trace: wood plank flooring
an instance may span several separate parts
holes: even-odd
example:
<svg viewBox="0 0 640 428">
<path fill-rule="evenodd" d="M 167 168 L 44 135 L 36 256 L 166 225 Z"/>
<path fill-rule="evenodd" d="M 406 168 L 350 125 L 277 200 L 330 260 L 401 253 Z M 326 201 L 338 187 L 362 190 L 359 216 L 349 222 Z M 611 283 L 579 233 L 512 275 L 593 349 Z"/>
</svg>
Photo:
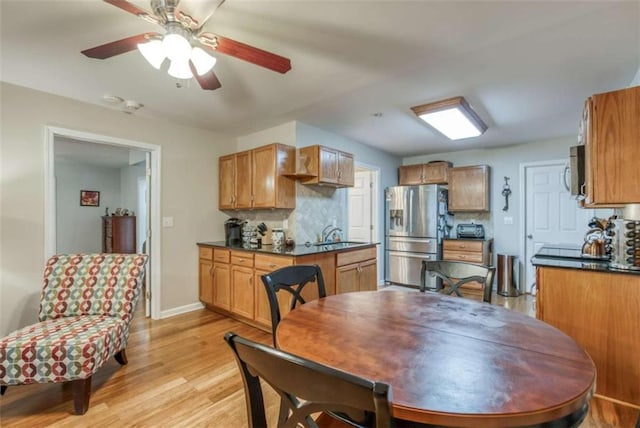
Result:
<svg viewBox="0 0 640 428">
<path fill-rule="evenodd" d="M 224 332 L 231 331 L 260 342 L 271 344 L 270 334 L 204 309 L 154 322 L 138 313 L 134 319 L 127 353 L 129 364 L 121 367 L 113 358 L 94 375 L 90 408 L 84 416 L 74 416 L 71 387 L 61 384 L 38 384 L 9 387 L 0 400 L 0 427 L 186 427 L 205 426 L 230 428 L 247 426 L 245 403 L 241 379 L 231 352 L 223 339 Z M 591 411 L 582 428 L 633 427 L 638 414 L 621 411 L 611 403 L 593 399 Z M 535 298 L 530 295 L 516 298 L 501 298 L 497 303 L 531 315 L 535 313 Z M 265 397 L 269 422 L 277 420 L 278 398 L 274 391 L 265 386 Z"/>
</svg>

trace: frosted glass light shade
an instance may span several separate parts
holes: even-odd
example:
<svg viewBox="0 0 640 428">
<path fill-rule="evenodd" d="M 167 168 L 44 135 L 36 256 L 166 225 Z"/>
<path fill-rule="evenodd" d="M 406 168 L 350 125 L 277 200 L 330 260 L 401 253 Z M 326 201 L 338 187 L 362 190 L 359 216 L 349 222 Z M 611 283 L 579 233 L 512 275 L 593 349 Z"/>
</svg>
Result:
<svg viewBox="0 0 640 428">
<path fill-rule="evenodd" d="M 191 46 L 188 40 L 179 34 L 166 34 L 162 41 L 162 46 L 164 53 L 172 62 L 176 61 L 183 62 L 188 60 L 191 55 Z"/>
<path fill-rule="evenodd" d="M 172 60 L 169 68 L 167 72 L 171 76 L 178 79 L 189 79 L 193 77 L 193 74 L 189 66 L 188 59 L 184 61 L 180 61 Z"/>
<path fill-rule="evenodd" d="M 160 69 L 161 66 L 165 58 L 165 56 L 161 41 L 156 39 L 145 43 L 141 43 L 136 46 L 145 59 L 156 69 Z"/>
<path fill-rule="evenodd" d="M 454 140 L 476 137 L 486 132 L 487 126 L 477 114 L 470 106 L 463 97 L 455 97 L 449 99 L 440 101 L 411 108 L 417 116 L 448 138 Z"/>
<path fill-rule="evenodd" d="M 201 76 L 207 73 L 213 68 L 216 63 L 216 58 L 212 56 L 207 53 L 202 49 L 198 47 L 194 47 L 191 53 L 191 60 L 195 68 L 198 75 Z"/>
</svg>

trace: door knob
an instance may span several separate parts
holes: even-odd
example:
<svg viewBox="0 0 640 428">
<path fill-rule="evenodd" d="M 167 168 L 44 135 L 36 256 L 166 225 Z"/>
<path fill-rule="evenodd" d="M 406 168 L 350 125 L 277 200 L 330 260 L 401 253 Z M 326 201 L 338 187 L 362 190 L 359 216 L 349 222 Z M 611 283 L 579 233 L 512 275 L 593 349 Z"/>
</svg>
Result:
<svg viewBox="0 0 640 428">
<path fill-rule="evenodd" d="M 527 237 L 529 239 L 533 239 L 533 235 L 532 234 L 528 234 Z"/>
</svg>

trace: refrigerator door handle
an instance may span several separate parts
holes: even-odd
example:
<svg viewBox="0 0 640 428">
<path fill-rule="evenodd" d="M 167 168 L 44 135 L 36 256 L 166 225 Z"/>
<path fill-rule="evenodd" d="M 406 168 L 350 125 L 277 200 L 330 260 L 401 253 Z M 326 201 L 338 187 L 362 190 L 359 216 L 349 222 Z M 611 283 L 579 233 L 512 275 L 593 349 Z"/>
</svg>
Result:
<svg viewBox="0 0 640 428">
<path fill-rule="evenodd" d="M 392 251 L 388 251 L 389 256 L 396 256 L 410 258 L 414 258 L 426 260 L 436 260 L 436 255 L 434 254 L 422 253 L 412 253 L 406 252 Z"/>
</svg>

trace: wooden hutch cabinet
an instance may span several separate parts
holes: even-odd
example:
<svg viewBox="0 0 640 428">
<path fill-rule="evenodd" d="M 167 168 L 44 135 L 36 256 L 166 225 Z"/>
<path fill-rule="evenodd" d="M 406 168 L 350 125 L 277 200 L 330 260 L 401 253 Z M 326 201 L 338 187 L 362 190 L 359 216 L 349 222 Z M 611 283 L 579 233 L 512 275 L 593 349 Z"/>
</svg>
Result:
<svg viewBox="0 0 640 428">
<path fill-rule="evenodd" d="M 136 216 L 102 216 L 102 252 L 107 253 L 136 253 Z"/>
</svg>

